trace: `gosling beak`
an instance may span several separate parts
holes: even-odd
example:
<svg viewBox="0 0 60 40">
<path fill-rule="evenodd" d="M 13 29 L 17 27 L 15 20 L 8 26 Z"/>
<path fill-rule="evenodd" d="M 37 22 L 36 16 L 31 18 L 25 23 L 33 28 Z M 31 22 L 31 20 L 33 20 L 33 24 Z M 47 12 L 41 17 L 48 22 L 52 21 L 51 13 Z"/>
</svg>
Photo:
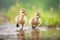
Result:
<svg viewBox="0 0 60 40">
<path fill-rule="evenodd" d="M 40 17 L 38 16 L 37 16 L 38 18 Z"/>
<path fill-rule="evenodd" d="M 39 18 L 40 18 L 40 16 L 36 16 Z"/>
<path fill-rule="evenodd" d="M 26 16 L 26 13 L 24 13 L 22 14 Z"/>
</svg>

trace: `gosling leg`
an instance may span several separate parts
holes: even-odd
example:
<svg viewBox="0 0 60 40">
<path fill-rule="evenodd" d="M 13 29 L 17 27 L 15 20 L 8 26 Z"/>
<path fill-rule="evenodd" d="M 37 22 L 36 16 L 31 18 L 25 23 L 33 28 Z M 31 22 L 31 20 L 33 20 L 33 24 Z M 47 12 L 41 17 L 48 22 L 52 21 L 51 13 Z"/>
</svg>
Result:
<svg viewBox="0 0 60 40">
<path fill-rule="evenodd" d="M 32 25 L 32 29 L 35 29 L 36 27 Z"/>
<path fill-rule="evenodd" d="M 16 24 L 16 27 L 19 27 L 19 24 Z"/>
</svg>

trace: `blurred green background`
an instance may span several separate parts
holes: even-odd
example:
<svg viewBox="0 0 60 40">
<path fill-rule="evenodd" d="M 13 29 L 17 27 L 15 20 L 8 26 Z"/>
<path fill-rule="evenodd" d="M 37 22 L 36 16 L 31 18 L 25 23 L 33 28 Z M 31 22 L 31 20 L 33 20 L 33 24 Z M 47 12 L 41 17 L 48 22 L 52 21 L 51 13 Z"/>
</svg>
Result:
<svg viewBox="0 0 60 40">
<path fill-rule="evenodd" d="M 27 12 L 27 20 L 28 20 L 27 22 L 26 25 L 29 25 L 29 22 L 28 21 L 30 20 L 30 18 L 34 16 L 34 14 L 37 11 L 41 12 L 41 19 L 42 19 L 42 24 L 40 25 L 40 28 L 41 26 L 47 27 L 48 26 L 48 27 L 56 27 L 57 26 L 58 27 L 57 25 L 59 25 L 60 28 L 60 0 L 0 0 L 0 24 L 3 24 L 4 23 L 6 24 L 7 21 L 8 23 L 15 24 L 16 22 L 15 22 L 15 17 L 19 14 L 20 9 L 22 9 L 25 8 Z M 60 35 L 60 30 L 56 30 L 56 29 L 48 29 L 48 31 L 40 31 L 40 34 L 42 34 L 40 35 L 41 37 L 44 38 L 43 40 L 47 38 L 49 38 L 47 40 L 49 40 L 49 39 L 51 40 L 52 39 L 53 40 L 53 38 L 58 38 L 57 40 L 60 40 L 60 36 L 59 36 Z M 30 33 L 28 35 L 27 37 L 30 35 L 31 36 Z M 52 38 L 50 39 L 50 38 Z M 30 38 L 30 37 L 29 38 Z"/>
<path fill-rule="evenodd" d="M 0 0 L 0 16 L 2 14 L 3 15 L 7 18 L 5 19 L 9 19 L 9 22 L 13 24 L 15 23 L 15 17 L 19 14 L 19 10 L 25 8 L 27 12 L 27 21 L 28 19 L 27 24 L 28 24 L 29 19 L 33 16 L 36 11 L 37 11 L 41 12 L 41 16 L 42 22 L 41 26 L 47 25 L 51 26 L 49 25 L 54 26 L 55 26 L 60 23 L 59 19 L 60 21 L 60 0 Z M 4 21 L 0 20 L 0 24 L 1 23 Z"/>
</svg>

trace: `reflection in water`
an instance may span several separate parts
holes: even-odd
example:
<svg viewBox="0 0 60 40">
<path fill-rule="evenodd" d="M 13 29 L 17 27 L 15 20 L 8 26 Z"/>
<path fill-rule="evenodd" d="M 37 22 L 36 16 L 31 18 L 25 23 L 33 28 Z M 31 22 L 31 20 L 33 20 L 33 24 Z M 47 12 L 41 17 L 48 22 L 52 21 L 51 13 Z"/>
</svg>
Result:
<svg viewBox="0 0 60 40">
<path fill-rule="evenodd" d="M 37 29 L 32 29 L 32 40 L 40 40 L 39 30 Z"/>
<path fill-rule="evenodd" d="M 17 39 L 20 40 L 25 40 L 25 37 L 24 30 L 22 29 L 18 31 L 19 33 L 17 35 Z"/>
<path fill-rule="evenodd" d="M 40 40 L 40 31 L 37 29 L 32 29 L 31 33 L 32 37 L 31 35 L 32 39 L 33 40 Z M 20 40 L 26 40 L 25 37 L 26 39 L 25 34 L 25 33 L 23 29 L 22 29 L 18 31 L 19 33 L 17 35 L 17 39 Z"/>
</svg>

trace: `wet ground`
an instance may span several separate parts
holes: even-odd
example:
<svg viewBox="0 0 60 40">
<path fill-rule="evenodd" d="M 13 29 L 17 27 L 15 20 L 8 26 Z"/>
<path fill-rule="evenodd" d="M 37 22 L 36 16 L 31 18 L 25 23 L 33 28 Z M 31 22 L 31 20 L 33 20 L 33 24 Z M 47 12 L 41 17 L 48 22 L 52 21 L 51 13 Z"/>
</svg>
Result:
<svg viewBox="0 0 60 40">
<path fill-rule="evenodd" d="M 16 26 L 11 24 L 9 24 L 5 25 L 7 24 L 4 25 L 0 25 L 0 40 L 18 40 L 18 37 L 21 38 L 19 40 L 60 40 L 60 35 L 59 37 L 60 33 L 60 28 L 53 29 L 49 29 L 46 27 L 38 27 L 38 29 L 31 30 L 33 29 L 29 26 L 24 26 L 24 29 L 19 31 L 20 32 L 15 31 L 20 28 L 16 28 Z M 18 35 L 19 35 L 20 36 L 18 36 Z M 23 37 L 24 37 L 24 38 L 23 39 Z"/>
</svg>

